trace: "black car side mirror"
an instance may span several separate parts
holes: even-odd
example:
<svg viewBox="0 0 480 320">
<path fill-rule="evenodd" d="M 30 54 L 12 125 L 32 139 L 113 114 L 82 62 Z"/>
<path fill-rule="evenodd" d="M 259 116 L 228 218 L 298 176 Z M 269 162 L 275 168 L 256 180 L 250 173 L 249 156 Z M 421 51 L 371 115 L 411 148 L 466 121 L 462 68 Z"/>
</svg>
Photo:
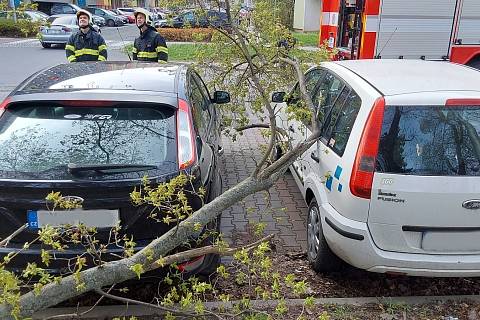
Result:
<svg viewBox="0 0 480 320">
<path fill-rule="evenodd" d="M 214 94 L 214 98 L 213 96 L 212 102 L 218 104 L 222 104 L 229 103 L 230 101 L 230 95 L 228 92 L 224 91 L 215 91 Z"/>
<path fill-rule="evenodd" d="M 281 103 L 285 102 L 286 93 L 284 92 L 274 92 L 272 95 L 272 102 L 277 103 Z"/>
</svg>

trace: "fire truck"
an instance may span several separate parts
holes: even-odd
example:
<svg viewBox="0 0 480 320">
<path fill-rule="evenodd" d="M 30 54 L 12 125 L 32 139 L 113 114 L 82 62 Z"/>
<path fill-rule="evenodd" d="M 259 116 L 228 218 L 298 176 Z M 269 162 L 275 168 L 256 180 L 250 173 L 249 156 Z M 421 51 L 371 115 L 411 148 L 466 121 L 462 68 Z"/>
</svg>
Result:
<svg viewBox="0 0 480 320">
<path fill-rule="evenodd" d="M 406 59 L 447 60 L 480 68 L 480 0 L 322 0 L 321 25 L 319 38 L 320 44 L 326 43 L 329 47 L 338 49 L 338 59 Z"/>
</svg>

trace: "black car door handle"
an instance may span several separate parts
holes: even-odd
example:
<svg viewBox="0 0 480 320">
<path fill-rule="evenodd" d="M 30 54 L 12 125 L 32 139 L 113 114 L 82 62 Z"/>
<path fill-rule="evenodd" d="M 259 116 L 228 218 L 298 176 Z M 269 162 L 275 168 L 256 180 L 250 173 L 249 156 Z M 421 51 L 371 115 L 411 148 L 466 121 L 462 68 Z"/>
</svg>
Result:
<svg viewBox="0 0 480 320">
<path fill-rule="evenodd" d="M 316 152 L 312 152 L 311 154 L 311 158 L 316 162 L 319 163 L 320 159 L 319 161 L 319 157 L 314 153 Z"/>
</svg>

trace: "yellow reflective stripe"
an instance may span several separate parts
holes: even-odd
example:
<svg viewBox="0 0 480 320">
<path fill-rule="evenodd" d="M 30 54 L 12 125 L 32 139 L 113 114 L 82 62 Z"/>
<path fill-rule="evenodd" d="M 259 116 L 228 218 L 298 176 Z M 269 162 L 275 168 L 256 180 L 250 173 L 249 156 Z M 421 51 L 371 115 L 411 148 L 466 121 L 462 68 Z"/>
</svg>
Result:
<svg viewBox="0 0 480 320">
<path fill-rule="evenodd" d="M 67 60 L 70 62 L 72 62 L 76 60 L 76 57 L 73 55 L 71 55 L 67 57 Z"/>
<path fill-rule="evenodd" d="M 107 46 L 105 45 L 101 45 L 98 47 L 98 51 L 106 50 L 107 48 Z"/>
<path fill-rule="evenodd" d="M 99 54 L 98 60 L 101 61 L 106 61 L 106 58 L 104 56 L 100 55 Z"/>
<path fill-rule="evenodd" d="M 168 54 L 168 48 L 162 46 L 158 46 L 156 49 L 157 52 L 163 52 Z"/>
<path fill-rule="evenodd" d="M 132 53 L 137 53 L 137 49 L 135 48 L 133 48 Z"/>
<path fill-rule="evenodd" d="M 66 45 L 65 48 L 67 50 L 75 51 L 75 49 L 73 45 Z"/>
<path fill-rule="evenodd" d="M 157 52 L 138 52 L 137 57 L 142 58 L 157 58 Z"/>
<path fill-rule="evenodd" d="M 75 56 L 87 55 L 99 55 L 99 51 L 98 50 L 88 49 L 82 49 L 78 50 L 75 50 Z"/>
</svg>

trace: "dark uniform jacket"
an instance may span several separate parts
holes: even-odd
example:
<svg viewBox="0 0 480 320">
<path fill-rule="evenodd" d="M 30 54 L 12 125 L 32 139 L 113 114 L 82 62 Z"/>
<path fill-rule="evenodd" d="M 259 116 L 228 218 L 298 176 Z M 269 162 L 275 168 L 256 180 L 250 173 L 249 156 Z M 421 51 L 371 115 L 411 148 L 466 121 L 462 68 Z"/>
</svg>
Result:
<svg viewBox="0 0 480 320">
<path fill-rule="evenodd" d="M 86 34 L 79 30 L 76 34 L 71 35 L 68 42 L 66 46 L 66 55 L 69 62 L 96 61 L 105 61 L 107 58 L 107 49 L 105 41 L 101 35 L 97 33 L 91 26 Z"/>
<path fill-rule="evenodd" d="M 151 27 L 148 27 L 146 31 L 141 33 L 139 37 L 135 39 L 134 43 L 133 54 L 133 59 L 141 61 L 164 62 L 168 61 L 168 49 L 164 38 Z"/>
</svg>

